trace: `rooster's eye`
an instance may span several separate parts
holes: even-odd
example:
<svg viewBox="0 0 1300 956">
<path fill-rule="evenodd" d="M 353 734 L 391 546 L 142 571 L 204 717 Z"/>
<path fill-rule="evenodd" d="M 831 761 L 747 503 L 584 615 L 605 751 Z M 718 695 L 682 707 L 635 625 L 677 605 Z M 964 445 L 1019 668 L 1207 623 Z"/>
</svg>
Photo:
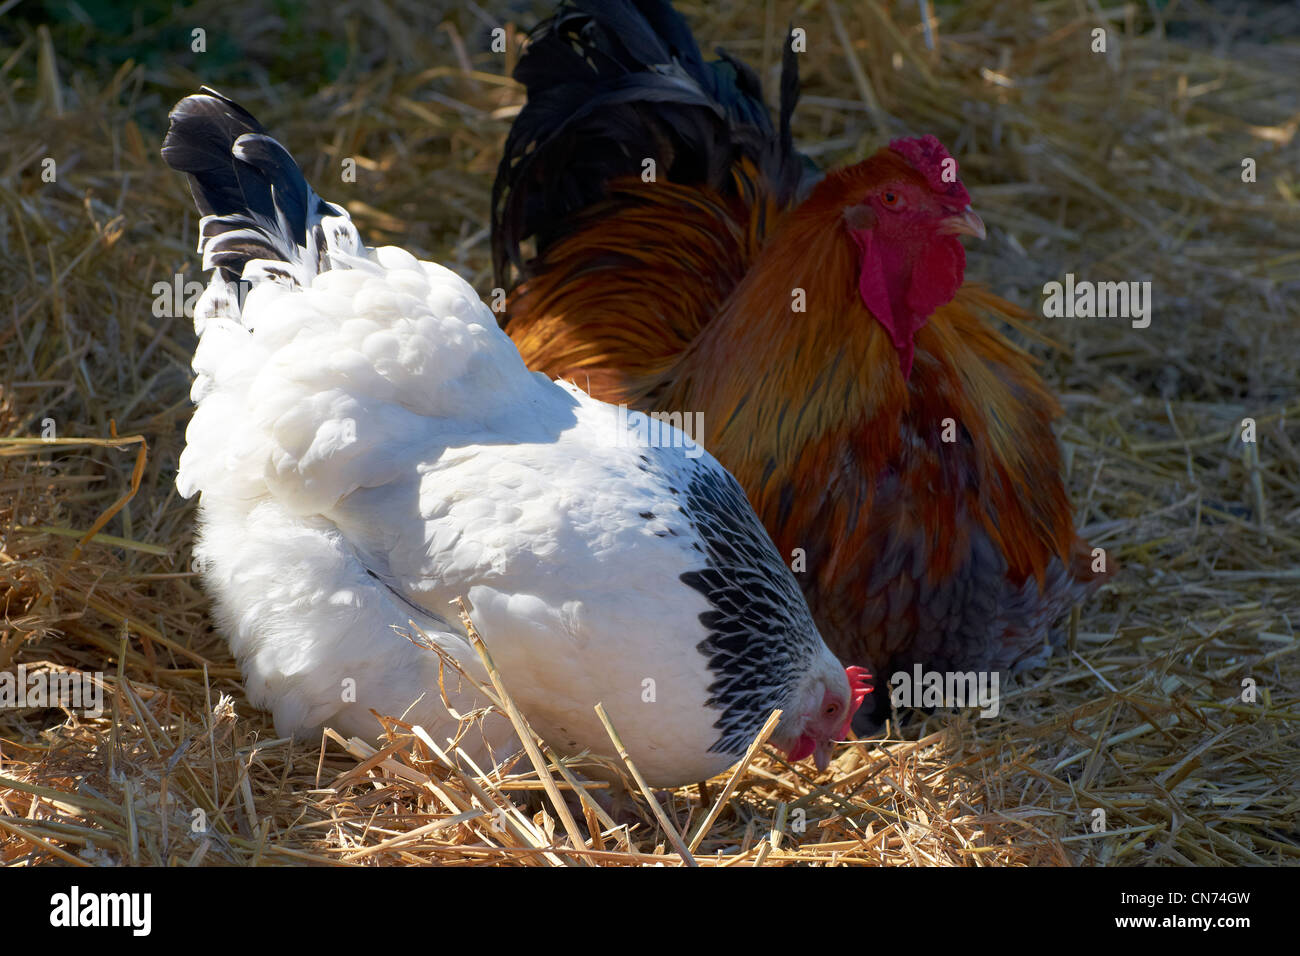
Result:
<svg viewBox="0 0 1300 956">
<path fill-rule="evenodd" d="M 839 706 L 838 704 L 832 704 L 827 707 L 825 712 L 827 716 L 834 716 L 838 712 Z"/>
<path fill-rule="evenodd" d="M 895 209 L 901 208 L 903 203 L 902 197 L 895 192 L 891 191 L 887 191 L 881 194 L 881 203 L 888 208 Z"/>
</svg>

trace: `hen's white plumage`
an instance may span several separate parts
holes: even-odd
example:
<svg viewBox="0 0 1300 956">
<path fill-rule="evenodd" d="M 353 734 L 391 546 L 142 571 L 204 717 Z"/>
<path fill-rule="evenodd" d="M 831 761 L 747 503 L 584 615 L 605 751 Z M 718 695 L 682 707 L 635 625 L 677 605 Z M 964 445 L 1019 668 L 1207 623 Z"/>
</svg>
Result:
<svg viewBox="0 0 1300 956">
<path fill-rule="evenodd" d="M 289 155 L 240 107 L 208 90 L 177 105 L 163 153 L 169 164 L 188 173 L 200 211 L 204 266 L 218 270 L 196 309 L 195 409 L 177 481 L 183 495 L 201 494 L 197 557 L 253 701 L 272 710 L 280 733 L 303 732 L 327 725 L 368 737 L 379 729 L 370 709 L 401 716 L 443 737 L 456 729 L 438 694 L 439 656 L 407 640 L 412 621 L 470 672 L 485 677 L 448 603 L 463 595 L 511 693 L 536 729 L 562 752 L 613 751 L 592 707 L 602 700 L 635 761 L 655 786 L 708 778 L 735 761 L 774 706 L 786 713 L 773 740 L 800 757 L 816 748 L 820 763 L 858 697 L 816 631 L 802 597 L 734 480 L 706 453 L 679 447 L 642 447 L 617 409 L 530 371 L 471 287 L 453 272 L 395 248 L 365 249 L 345 212 L 312 194 Z M 516 746 L 499 717 L 474 744 L 481 759 Z M 461 692 L 450 701 L 462 712 L 482 703 Z"/>
</svg>

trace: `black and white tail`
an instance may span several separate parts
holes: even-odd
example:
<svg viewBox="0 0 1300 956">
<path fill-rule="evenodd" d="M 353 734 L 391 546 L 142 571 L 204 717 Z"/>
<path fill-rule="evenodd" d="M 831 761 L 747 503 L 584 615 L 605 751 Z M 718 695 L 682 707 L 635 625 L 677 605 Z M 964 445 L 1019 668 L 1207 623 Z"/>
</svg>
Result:
<svg viewBox="0 0 1300 956">
<path fill-rule="evenodd" d="M 184 98 L 170 111 L 170 127 L 161 149 L 164 162 L 187 175 L 196 205 L 201 213 L 199 247 L 205 269 L 216 269 L 212 284 L 223 307 L 238 309 L 226 301 L 225 290 L 237 282 L 252 284 L 267 280 L 306 287 L 318 273 L 345 265 L 345 256 L 363 254 L 363 245 L 345 210 L 316 196 L 289 152 L 243 107 L 206 86 L 201 93 Z M 204 320 L 196 314 L 196 325 Z"/>
</svg>

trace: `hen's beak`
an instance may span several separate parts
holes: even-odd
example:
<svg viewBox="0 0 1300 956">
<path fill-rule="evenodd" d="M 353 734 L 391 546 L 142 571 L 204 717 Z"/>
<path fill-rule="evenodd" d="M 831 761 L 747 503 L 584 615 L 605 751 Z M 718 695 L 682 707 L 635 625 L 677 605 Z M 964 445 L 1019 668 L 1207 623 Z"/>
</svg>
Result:
<svg viewBox="0 0 1300 956">
<path fill-rule="evenodd" d="M 986 236 L 985 226 L 979 216 L 968 206 L 965 210 L 958 214 L 946 217 L 940 221 L 938 231 L 942 235 L 971 235 L 983 240 Z"/>
<path fill-rule="evenodd" d="M 824 771 L 829 765 L 833 748 L 833 743 L 828 740 L 821 740 L 815 746 L 813 754 L 815 764 L 819 772 Z"/>
</svg>

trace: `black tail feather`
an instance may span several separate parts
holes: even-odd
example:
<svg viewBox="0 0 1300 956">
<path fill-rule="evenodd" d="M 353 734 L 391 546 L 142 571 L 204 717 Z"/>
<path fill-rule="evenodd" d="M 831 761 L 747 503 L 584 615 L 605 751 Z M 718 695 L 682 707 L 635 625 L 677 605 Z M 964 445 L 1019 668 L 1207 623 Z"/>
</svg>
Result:
<svg viewBox="0 0 1300 956">
<path fill-rule="evenodd" d="M 205 86 L 200 93 L 183 98 L 170 112 L 170 127 L 163 143 L 162 156 L 169 166 L 186 174 L 196 206 L 205 217 L 200 244 L 206 268 L 219 267 L 226 281 L 238 281 L 250 259 L 270 259 L 300 264 L 311 247 L 310 262 L 324 255 L 323 239 L 308 246 L 308 231 L 321 216 L 346 214 L 316 197 L 290 153 L 267 133 L 258 120 L 232 100 Z M 321 265 L 313 261 L 312 275 Z"/>
<path fill-rule="evenodd" d="M 780 202 L 796 193 L 805 166 L 792 145 L 789 122 L 798 94 L 797 63 L 789 44 L 783 60 L 779 130 L 773 128 L 755 71 L 719 49 L 720 60 L 706 63 L 687 24 L 666 0 L 571 0 L 535 30 L 514 75 L 527 89 L 528 100 L 509 133 L 492 194 L 493 259 L 498 284 L 506 286 L 510 265 L 524 272 L 520 243 L 533 236 L 540 252 L 567 232 L 573 216 L 602 199 L 609 180 L 641 173 L 644 159 L 654 159 L 657 175 L 678 183 L 704 183 L 726 192 L 731 190 L 730 169 L 741 157 L 753 160 Z"/>
<path fill-rule="evenodd" d="M 208 87 L 202 87 L 202 93 L 183 98 L 169 114 L 170 127 L 162 146 L 162 157 L 169 166 L 187 174 L 196 205 L 203 215 L 228 215 L 244 209 L 247 201 L 241 169 L 232 160 L 232 149 L 236 140 L 245 133 L 262 134 L 266 131 L 253 116 L 236 103 Z"/>
</svg>

